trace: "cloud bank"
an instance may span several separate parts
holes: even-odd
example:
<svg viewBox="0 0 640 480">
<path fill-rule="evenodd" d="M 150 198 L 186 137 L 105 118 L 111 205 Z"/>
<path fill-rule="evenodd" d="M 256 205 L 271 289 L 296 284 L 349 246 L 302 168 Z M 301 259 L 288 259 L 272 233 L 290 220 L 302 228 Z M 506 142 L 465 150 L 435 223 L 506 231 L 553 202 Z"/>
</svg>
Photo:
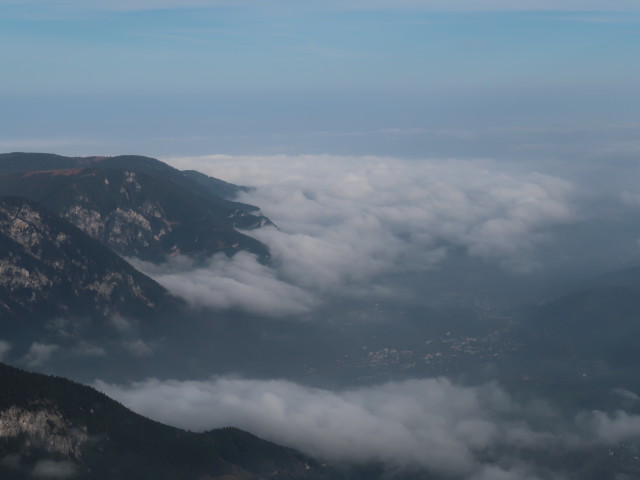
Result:
<svg viewBox="0 0 640 480">
<path fill-rule="evenodd" d="M 182 297 L 195 307 L 241 308 L 250 312 L 271 316 L 291 315 L 306 313 L 317 303 L 314 297 L 304 290 L 279 279 L 277 271 L 269 268 L 259 262 L 254 254 L 239 252 L 232 259 L 223 254 L 214 255 L 204 266 L 196 266 L 188 257 L 175 257 L 170 259 L 168 263 L 159 267 L 150 263 L 130 259 L 131 263 L 148 274 L 173 293 Z"/>
<path fill-rule="evenodd" d="M 235 307 L 273 316 L 305 313 L 325 296 L 379 295 L 385 291 L 375 283 L 379 278 L 400 272 L 423 272 L 438 266 L 453 250 L 498 266 L 509 272 L 526 273 L 541 268 L 541 249 L 553 241 L 552 228 L 575 222 L 581 214 L 574 201 L 575 189 L 569 182 L 556 177 L 488 161 L 436 160 L 413 161 L 379 157 L 295 156 L 243 157 L 217 155 L 205 157 L 164 159 L 178 168 L 194 169 L 235 183 L 256 186 L 255 190 L 241 195 L 239 200 L 257 205 L 278 225 L 246 232 L 269 246 L 274 262 L 269 268 L 259 264 L 252 255 L 241 253 L 230 259 L 223 256 L 214 257 L 206 267 L 194 269 L 184 258 L 160 269 L 137 262 L 138 266 L 172 291 L 196 305 L 208 305 L 224 308 Z"/>
<path fill-rule="evenodd" d="M 472 387 L 459 386 L 444 378 L 403 381 L 364 388 L 334 391 L 307 387 L 284 380 L 259 381 L 234 378 L 213 378 L 205 381 L 148 380 L 126 386 L 96 382 L 97 388 L 120 401 L 135 411 L 165 423 L 195 430 L 234 425 L 279 443 L 296 447 L 309 454 L 335 462 L 383 462 L 391 469 L 426 469 L 440 474 L 455 475 L 470 479 L 499 478 L 512 479 L 537 478 L 519 458 L 534 452 L 539 455 L 614 445 L 640 436 L 640 417 L 621 412 L 612 415 L 602 412 L 585 412 L 568 421 L 558 412 L 542 402 L 518 403 L 495 383 Z"/>
<path fill-rule="evenodd" d="M 400 268 L 428 268 L 441 259 L 446 248 L 462 247 L 471 255 L 499 262 L 507 268 L 525 272 L 536 265 L 536 248 L 550 240 L 548 232 L 551 227 L 576 221 L 577 215 L 572 200 L 574 189 L 570 183 L 559 178 L 484 160 L 435 160 L 413 161 L 390 158 L 318 156 L 232 157 L 221 155 L 188 159 L 167 159 L 173 165 L 196 169 L 231 182 L 256 186 L 256 191 L 241 196 L 241 200 L 256 203 L 281 228 L 256 230 L 250 233 L 268 244 L 282 261 L 284 273 L 297 280 L 311 276 L 300 272 L 314 272 L 314 286 L 355 281 L 392 270 L 400 263 Z"/>
<path fill-rule="evenodd" d="M 543 444 L 554 439 L 548 434 L 535 432 L 527 425 L 500 424 L 495 417 L 518 408 L 495 384 L 477 388 L 459 388 L 446 379 L 420 380 L 387 384 L 376 387 L 338 392 L 309 388 L 285 381 L 257 381 L 223 378 L 209 381 L 169 381 L 149 380 L 126 387 L 97 382 L 97 387 L 136 411 L 163 422 L 195 430 L 233 425 L 280 443 L 294 445 L 308 453 L 334 461 L 382 461 L 394 466 L 422 467 L 453 474 L 470 474 L 479 467 L 478 453 L 500 442 L 509 441 L 525 446 Z"/>
</svg>

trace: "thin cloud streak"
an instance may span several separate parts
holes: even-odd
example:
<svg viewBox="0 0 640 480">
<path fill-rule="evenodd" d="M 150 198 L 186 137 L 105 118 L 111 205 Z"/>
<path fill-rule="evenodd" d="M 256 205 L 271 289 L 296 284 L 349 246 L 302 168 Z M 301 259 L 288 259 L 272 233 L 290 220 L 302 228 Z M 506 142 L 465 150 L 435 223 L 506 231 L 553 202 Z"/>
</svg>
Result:
<svg viewBox="0 0 640 480">
<path fill-rule="evenodd" d="M 274 0 L 263 2 L 254 0 L 236 1 L 214 0 L 128 0 L 114 0 L 108 3 L 96 0 L 67 0 L 62 2 L 56 2 L 55 10 L 63 10 L 130 11 L 144 11 L 174 9 L 232 7 L 292 8 L 303 10 L 368 10 L 405 9 L 431 11 L 573 11 L 581 12 L 622 11 L 640 11 L 640 6 L 634 0 L 609 0 L 605 7 L 600 0 L 526 0 L 515 2 L 511 0 L 399 0 L 395 1 L 383 0 L 346 0 L 340 2 L 333 0 L 317 5 L 310 3 L 303 6 L 290 0 Z M 51 0 L 31 0 L 25 1 L 5 0 L 0 3 L 6 6 L 30 6 L 51 7 Z"/>
</svg>

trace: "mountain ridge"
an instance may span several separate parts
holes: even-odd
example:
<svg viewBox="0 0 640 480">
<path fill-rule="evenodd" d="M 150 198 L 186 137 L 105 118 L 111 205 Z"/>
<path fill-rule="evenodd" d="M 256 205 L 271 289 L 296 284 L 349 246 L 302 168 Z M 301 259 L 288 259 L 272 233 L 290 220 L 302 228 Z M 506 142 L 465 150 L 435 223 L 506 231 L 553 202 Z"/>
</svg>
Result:
<svg viewBox="0 0 640 480">
<path fill-rule="evenodd" d="M 93 388 L 62 378 L 23 371 L 0 362 L 0 410 L 0 475 L 8 479 L 31 478 L 38 469 L 48 466 L 68 473 L 57 478 L 102 479 L 136 479 L 145 478 L 183 480 L 198 480 L 218 478 L 243 480 L 328 479 L 337 477 L 314 460 L 292 449 L 281 447 L 237 429 L 228 427 L 199 433 L 182 430 L 155 422 L 133 412 Z"/>
<path fill-rule="evenodd" d="M 162 311 L 179 304 L 164 288 L 148 277 L 133 268 L 123 259 L 79 229 L 35 203 L 18 197 L 0 197 L 0 243 L 3 247 L 0 256 L 0 312 L 9 317 L 29 315 L 36 317 L 74 312 L 92 317 L 110 315 L 115 313 L 145 317 L 152 315 L 160 315 Z"/>
<path fill-rule="evenodd" d="M 0 155 L 0 194 L 24 197 L 42 204 L 109 246 L 121 255 L 159 263 L 165 261 L 167 256 L 182 254 L 203 258 L 219 252 L 232 255 L 237 251 L 244 250 L 254 253 L 265 263 L 269 260 L 268 247 L 246 234 L 250 230 L 274 223 L 262 215 L 258 207 L 229 200 L 241 191 L 247 191 L 248 187 L 238 186 L 192 171 L 182 172 L 156 159 L 149 157 L 130 155 L 111 157 L 66 157 L 53 154 L 16 152 Z M 90 181 L 91 176 L 101 178 Z"/>
<path fill-rule="evenodd" d="M 123 256 L 136 257 L 146 261 L 163 262 L 169 256 L 180 254 L 204 257 L 221 252 L 231 255 L 240 250 L 247 250 L 265 259 L 269 257 L 268 249 L 255 239 L 235 229 L 235 219 L 250 216 L 261 224 L 267 224 L 266 220 L 232 206 L 209 203 L 196 194 L 168 180 L 132 170 L 104 169 L 80 167 L 72 169 L 46 170 L 0 174 L 0 192 L 6 195 L 21 196 L 43 205 Z"/>
</svg>

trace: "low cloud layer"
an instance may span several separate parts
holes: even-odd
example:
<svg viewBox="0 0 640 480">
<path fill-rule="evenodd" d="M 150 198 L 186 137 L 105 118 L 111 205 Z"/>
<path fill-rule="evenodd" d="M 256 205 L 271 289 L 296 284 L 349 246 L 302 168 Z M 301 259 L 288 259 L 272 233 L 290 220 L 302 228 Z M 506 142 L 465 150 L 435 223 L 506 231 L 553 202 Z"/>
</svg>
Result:
<svg viewBox="0 0 640 480">
<path fill-rule="evenodd" d="M 391 469 L 427 469 L 438 473 L 457 475 L 470 479 L 537 479 L 520 459 L 535 451 L 537 455 L 611 446 L 640 436 L 640 418 L 623 412 L 610 415 L 603 412 L 586 412 L 568 420 L 543 402 L 532 402 L 526 405 L 518 403 L 495 383 L 474 387 L 459 386 L 444 378 L 406 381 L 350 390 L 332 391 L 308 387 L 282 380 L 259 381 L 230 378 L 214 378 L 207 381 L 162 381 L 153 379 L 125 386 L 96 382 L 98 388 L 138 412 L 162 422 L 194 430 L 234 425 L 279 443 L 294 446 L 310 454 L 336 462 L 353 462 L 382 461 Z"/>
<path fill-rule="evenodd" d="M 59 345 L 34 342 L 30 347 L 28 351 L 21 361 L 27 368 L 36 368 L 45 365 L 60 348 Z"/>
<path fill-rule="evenodd" d="M 313 276 L 322 284 L 357 280 L 400 267 L 427 268 L 443 257 L 443 248 L 462 247 L 471 255 L 499 262 L 506 268 L 523 271 L 536 267 L 536 248 L 549 240 L 548 230 L 554 226 L 570 223 L 578 219 L 571 196 L 575 193 L 571 184 L 559 178 L 488 161 L 436 160 L 411 161 L 390 158 L 318 156 L 240 157 L 213 156 L 188 159 L 168 159 L 176 166 L 196 169 L 231 182 L 256 186 L 256 190 L 240 198 L 260 206 L 281 229 L 262 229 L 251 233 L 269 245 L 282 262 L 284 272 L 297 280 Z"/>
<path fill-rule="evenodd" d="M 256 186 L 255 190 L 241 195 L 240 200 L 257 205 L 278 225 L 247 232 L 270 247 L 273 259 L 271 267 L 261 266 L 252 255 L 240 254 L 231 259 L 221 256 L 214 257 L 206 267 L 194 269 L 183 259 L 159 270 L 150 265 L 137 264 L 172 291 L 197 305 L 244 308 L 249 311 L 273 316 L 304 313 L 314 306 L 322 296 L 380 294 L 376 280 L 388 274 L 428 271 L 439 265 L 454 251 L 499 267 L 508 272 L 520 274 L 541 269 L 543 256 L 541 250 L 554 241 L 552 229 L 577 222 L 580 213 L 575 201 L 576 189 L 566 180 L 516 167 L 510 168 L 487 161 L 435 160 L 414 161 L 376 157 L 301 156 L 251 157 L 212 156 L 167 160 L 181 169 L 191 168 L 234 183 Z"/>
<path fill-rule="evenodd" d="M 223 254 L 214 255 L 205 265 L 196 267 L 187 257 L 172 258 L 167 264 L 159 267 L 150 263 L 130 260 L 135 266 L 151 275 L 160 283 L 175 294 L 184 298 L 194 307 L 241 308 L 250 312 L 271 316 L 289 315 L 307 313 L 316 302 L 310 293 L 279 278 L 277 271 L 260 263 L 255 255 L 245 252 L 239 252 L 232 259 Z"/>
</svg>

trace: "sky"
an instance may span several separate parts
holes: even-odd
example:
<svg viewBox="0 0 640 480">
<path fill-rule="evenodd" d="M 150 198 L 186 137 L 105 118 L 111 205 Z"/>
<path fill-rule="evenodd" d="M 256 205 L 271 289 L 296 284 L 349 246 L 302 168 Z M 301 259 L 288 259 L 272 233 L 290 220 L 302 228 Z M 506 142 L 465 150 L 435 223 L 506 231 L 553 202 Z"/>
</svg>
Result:
<svg viewBox="0 0 640 480">
<path fill-rule="evenodd" d="M 333 321 L 330 309 L 339 304 L 359 309 L 376 301 L 428 298 L 425 277 L 461 256 L 481 274 L 499 272 L 506 284 L 569 270 L 582 277 L 639 263 L 640 253 L 638 158 L 640 154 L 640 3 L 636 0 L 110 0 L 0 0 L 0 151 L 35 151 L 74 155 L 140 154 L 156 157 L 182 169 L 195 169 L 227 181 L 258 187 L 238 199 L 259 206 L 280 228 L 264 228 L 251 234 L 269 246 L 274 261 L 267 267 L 249 253 L 213 257 L 201 265 L 180 257 L 160 266 L 130 261 L 195 307 L 230 309 L 262 318 L 266 329 L 286 322 Z M 142 414 L 186 428 L 208 428 L 233 423 L 266 437 L 336 461 L 351 458 L 402 463 L 472 480 L 553 478 L 518 460 L 518 449 L 534 456 L 552 447 L 567 450 L 604 447 L 638 436 L 640 417 L 623 412 L 575 412 L 566 417 L 537 398 L 524 403 L 495 382 L 467 387 L 445 378 L 422 378 L 341 389 L 314 388 L 281 378 L 255 379 L 227 375 L 167 378 L 160 371 L 152 378 L 111 383 L 97 378 L 95 385 Z M 0 359 L 21 356 L 22 365 L 37 369 L 65 352 L 58 344 L 38 340 L 24 353 L 0 339 Z M 103 358 L 111 353 L 100 346 L 79 343 L 73 354 Z M 153 357 L 153 344 L 129 342 L 130 355 Z M 507 457 L 487 463 L 482 455 L 497 446 Z M 637 406 L 637 392 L 623 392 Z"/>
<path fill-rule="evenodd" d="M 284 153 L 386 154 L 412 156 L 452 151 L 462 135 L 467 145 L 454 154 L 497 153 L 469 135 L 487 135 L 486 128 L 583 128 L 626 126 L 636 121 L 640 67 L 638 63 L 640 9 L 636 1 L 476 1 L 469 0 L 341 1 L 214 1 L 99 1 L 0 0 L 0 103 L 9 115 L 0 120 L 0 150 L 51 151 L 74 154 L 142 153 L 153 156 L 180 155 Z"/>
<path fill-rule="evenodd" d="M 188 91 L 200 93 L 286 91 L 325 91 L 420 92 L 426 89 L 486 87 L 494 88 L 561 87 L 622 87 L 637 84 L 639 69 L 634 59 L 638 37 L 636 12 L 563 12 L 559 4 L 552 12 L 503 9 L 504 2 L 493 2 L 490 9 L 474 7 L 485 2 L 454 2 L 445 10 L 446 2 L 401 2 L 392 8 L 390 2 L 344 2 L 306 2 L 311 6 L 301 6 L 296 2 L 110 2 L 106 8 L 99 2 L 26 2 L 3 6 L 3 63 L 9 66 L 4 90 L 18 94 L 51 93 L 145 93 L 174 94 Z M 576 2 L 553 2 L 573 7 Z"/>
</svg>

